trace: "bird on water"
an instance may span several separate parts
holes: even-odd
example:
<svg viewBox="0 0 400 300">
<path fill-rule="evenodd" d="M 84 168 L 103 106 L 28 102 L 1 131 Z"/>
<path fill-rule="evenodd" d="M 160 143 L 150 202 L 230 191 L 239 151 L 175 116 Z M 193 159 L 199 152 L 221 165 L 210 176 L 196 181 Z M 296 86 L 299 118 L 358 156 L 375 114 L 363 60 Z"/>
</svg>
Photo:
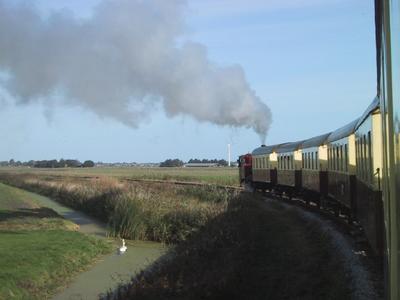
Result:
<svg viewBox="0 0 400 300">
<path fill-rule="evenodd" d="M 125 240 L 123 238 L 122 240 L 122 245 L 119 249 L 119 253 L 122 254 L 126 252 L 127 248 L 125 244 Z"/>
</svg>

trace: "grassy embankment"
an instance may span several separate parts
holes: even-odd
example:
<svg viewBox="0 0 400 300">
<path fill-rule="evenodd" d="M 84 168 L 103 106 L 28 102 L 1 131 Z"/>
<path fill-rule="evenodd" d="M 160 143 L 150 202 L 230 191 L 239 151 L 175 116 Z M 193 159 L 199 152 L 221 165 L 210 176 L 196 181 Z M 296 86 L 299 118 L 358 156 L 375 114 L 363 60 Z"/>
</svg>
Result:
<svg viewBox="0 0 400 300">
<path fill-rule="evenodd" d="M 58 289 L 66 284 L 70 278 L 78 272 L 83 270 L 95 260 L 99 255 L 104 254 L 111 250 L 109 245 L 103 241 L 82 234 L 76 231 L 77 225 L 64 219 L 51 209 L 42 207 L 37 204 L 35 195 L 1 184 L 0 186 L 0 299 L 46 299 Z"/>
<path fill-rule="evenodd" d="M 222 185 L 231 186 L 238 186 L 238 169 L 225 167 L 217 168 L 132 168 L 134 167 L 118 168 L 105 167 L 97 168 L 74 168 L 46 169 L 19 167 L 0 167 L 0 173 L 26 174 L 71 177 L 86 176 L 91 177 L 100 176 L 104 176 L 116 178 L 141 179 L 175 181 L 181 181 L 198 182 Z"/>
<path fill-rule="evenodd" d="M 340 260 L 331 245 L 329 238 L 321 234 L 318 225 L 303 219 L 294 211 L 272 202 L 267 204 L 246 195 L 241 195 L 230 202 L 227 211 L 219 215 L 187 240 L 176 247 L 170 259 L 154 266 L 151 272 L 143 272 L 132 280 L 131 284 L 124 286 L 107 298 L 112 300 L 129 299 L 290 299 L 350 299 L 350 293 L 347 280 Z"/>
<path fill-rule="evenodd" d="M 132 239 L 158 241 L 168 243 L 177 243 L 186 239 L 190 234 L 206 224 L 210 220 L 225 210 L 229 199 L 234 194 L 230 190 L 209 186 L 203 187 L 179 186 L 164 184 L 148 184 L 132 182 L 122 182 L 115 179 L 102 177 L 85 179 L 78 177 L 64 177 L 34 174 L 12 174 L 0 174 L 0 180 L 5 183 L 47 196 L 75 209 L 85 212 L 109 224 L 110 235 Z"/>
<path fill-rule="evenodd" d="M 133 239 L 145 239 L 177 244 L 168 260 L 155 266 L 152 273 L 143 273 L 133 280 L 131 284 L 120 289 L 115 299 L 128 299 L 132 297 L 141 299 L 348 299 L 350 294 L 340 259 L 336 256 L 329 239 L 320 233 L 318 226 L 302 219 L 294 212 L 288 211 L 272 203 L 266 204 L 250 197 L 214 187 L 181 187 L 165 184 L 128 183 L 108 178 L 84 178 L 76 176 L 66 177 L 40 173 L 18 174 L 14 173 L 10 175 L 1 174 L 0 180 L 4 182 L 46 195 L 76 209 L 82 210 L 100 219 L 109 223 L 112 233 Z"/>
</svg>

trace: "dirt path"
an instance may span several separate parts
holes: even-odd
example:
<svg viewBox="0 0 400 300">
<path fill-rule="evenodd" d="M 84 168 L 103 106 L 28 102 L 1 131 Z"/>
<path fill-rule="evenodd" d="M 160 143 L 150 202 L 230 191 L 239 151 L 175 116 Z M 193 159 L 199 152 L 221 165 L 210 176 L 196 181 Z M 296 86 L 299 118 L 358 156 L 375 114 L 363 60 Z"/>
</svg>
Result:
<svg viewBox="0 0 400 300">
<path fill-rule="evenodd" d="M 162 244 L 150 242 L 145 242 L 127 241 L 128 251 L 123 255 L 118 255 L 117 250 L 118 245 L 115 243 L 115 252 L 104 257 L 99 261 L 89 270 L 79 275 L 70 283 L 66 289 L 54 297 L 55 300 L 68 299 L 98 299 L 98 295 L 116 287 L 119 283 L 128 281 L 135 274 L 165 253 L 166 249 Z M 106 226 L 92 218 L 82 213 L 62 205 L 46 197 L 31 193 L 34 197 L 36 202 L 41 206 L 48 207 L 52 209 L 64 217 L 79 225 L 82 233 L 98 236 L 100 238 L 106 238 Z"/>
</svg>

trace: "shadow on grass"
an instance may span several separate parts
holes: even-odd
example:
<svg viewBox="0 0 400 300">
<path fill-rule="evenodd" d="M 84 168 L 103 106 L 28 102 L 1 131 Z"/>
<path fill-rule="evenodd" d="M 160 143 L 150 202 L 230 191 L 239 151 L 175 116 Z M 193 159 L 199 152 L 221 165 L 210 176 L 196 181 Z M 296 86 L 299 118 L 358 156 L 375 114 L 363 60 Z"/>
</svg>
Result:
<svg viewBox="0 0 400 300">
<path fill-rule="evenodd" d="M 1 210 L 0 213 L 0 222 L 2 221 L 6 221 L 11 219 L 24 218 L 36 218 L 40 219 L 45 218 L 63 218 L 53 210 L 49 208 L 45 207 L 41 207 L 39 208 L 33 208 L 31 209 L 27 208 L 23 208 L 16 210 Z"/>
<path fill-rule="evenodd" d="M 299 299 L 349 299 L 350 294 L 341 262 L 336 257 L 328 239 L 320 233 L 315 224 L 308 224 L 296 214 L 279 207 L 274 207 L 245 195 L 231 202 L 227 211 L 212 220 L 152 266 L 134 278 L 130 284 L 120 288 L 112 294 L 107 295 L 102 299 L 191 299 Z"/>
</svg>

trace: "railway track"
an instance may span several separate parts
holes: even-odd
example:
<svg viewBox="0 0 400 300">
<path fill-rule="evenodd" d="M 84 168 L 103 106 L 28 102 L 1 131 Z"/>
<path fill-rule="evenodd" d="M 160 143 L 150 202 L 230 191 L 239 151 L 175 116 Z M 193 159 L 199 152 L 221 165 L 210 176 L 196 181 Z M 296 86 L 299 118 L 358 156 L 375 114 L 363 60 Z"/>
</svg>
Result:
<svg viewBox="0 0 400 300">
<path fill-rule="evenodd" d="M 285 204 L 303 209 L 319 216 L 323 219 L 331 222 L 335 224 L 337 229 L 348 236 L 354 241 L 355 247 L 355 251 L 362 253 L 364 256 L 369 257 L 373 260 L 377 267 L 381 268 L 381 261 L 379 261 L 379 257 L 375 255 L 370 247 L 362 227 L 359 223 L 351 219 L 346 214 L 338 214 L 335 206 L 326 201 L 321 203 L 324 205 L 319 206 L 315 203 L 299 197 L 290 198 L 284 194 L 279 194 L 269 191 L 270 192 L 261 193 L 257 191 L 252 191 L 255 193 L 259 193 L 266 199 L 272 199 L 276 201 L 285 203 Z"/>
</svg>

